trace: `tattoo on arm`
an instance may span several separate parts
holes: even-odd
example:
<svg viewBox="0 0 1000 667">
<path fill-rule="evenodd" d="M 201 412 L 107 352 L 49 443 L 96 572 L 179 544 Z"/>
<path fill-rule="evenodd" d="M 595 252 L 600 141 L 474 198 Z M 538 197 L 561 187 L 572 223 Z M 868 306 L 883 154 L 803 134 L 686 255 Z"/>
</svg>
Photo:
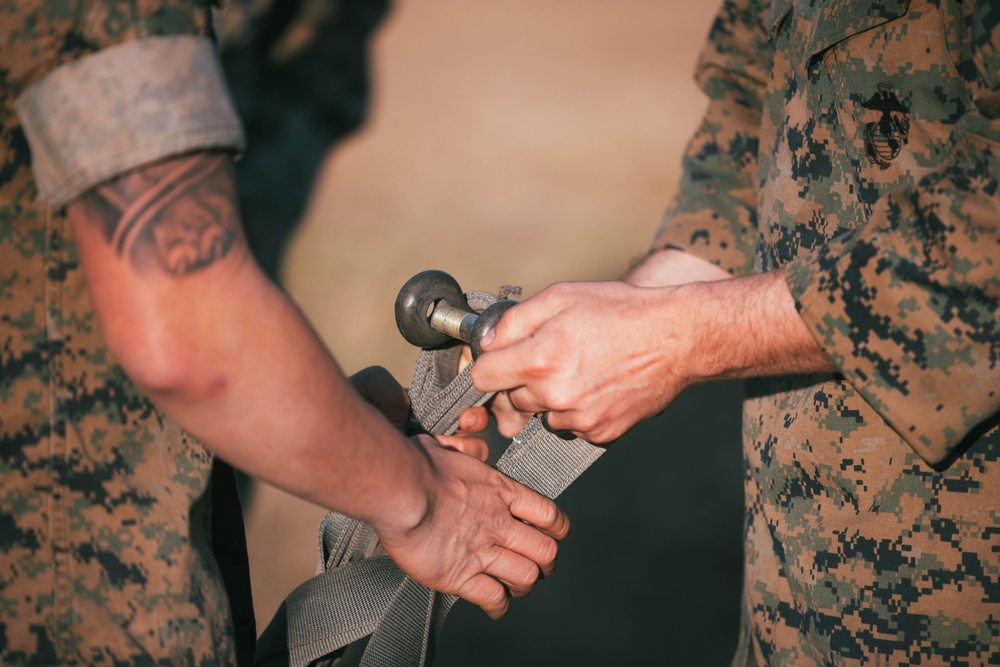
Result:
<svg viewBox="0 0 1000 667">
<path fill-rule="evenodd" d="M 139 273 L 157 267 L 173 276 L 184 276 L 209 266 L 229 253 L 240 234 L 231 161 L 227 155 L 219 153 L 198 153 L 143 167 L 103 184 L 84 197 L 87 216 L 100 225 L 105 239 L 118 255 L 129 260 Z"/>
</svg>

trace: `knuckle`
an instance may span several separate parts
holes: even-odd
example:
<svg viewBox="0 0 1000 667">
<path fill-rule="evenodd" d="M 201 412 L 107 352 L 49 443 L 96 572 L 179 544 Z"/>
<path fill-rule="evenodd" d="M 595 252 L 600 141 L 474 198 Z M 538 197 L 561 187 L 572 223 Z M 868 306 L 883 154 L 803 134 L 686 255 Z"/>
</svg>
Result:
<svg viewBox="0 0 1000 667">
<path fill-rule="evenodd" d="M 494 326 L 494 332 L 497 337 L 504 337 L 513 335 L 522 328 L 523 312 L 522 304 L 518 304 L 503 312 L 500 318 Z"/>
<path fill-rule="evenodd" d="M 499 615 L 503 615 L 506 611 L 509 604 L 507 593 L 498 582 L 495 586 L 491 587 L 488 593 L 484 595 L 483 604 L 484 607 Z"/>
<path fill-rule="evenodd" d="M 538 509 L 538 521 L 537 526 L 548 527 L 554 526 L 557 522 L 561 513 L 555 503 L 547 501 L 541 503 Z"/>
<path fill-rule="evenodd" d="M 558 553 L 558 544 L 554 538 L 547 538 L 539 551 L 539 558 L 542 565 L 549 566 L 555 563 Z"/>
<path fill-rule="evenodd" d="M 563 281 L 553 284 L 548 290 L 553 296 L 564 297 L 572 291 L 573 287 L 572 283 Z"/>
<path fill-rule="evenodd" d="M 490 514 L 488 521 L 490 532 L 494 535 L 502 538 L 506 536 L 510 529 L 511 516 L 508 512 L 498 511 Z M 505 501 L 508 508 L 510 503 L 506 500 L 510 493 L 501 491 L 501 496 Z"/>
<path fill-rule="evenodd" d="M 533 564 L 526 564 L 523 569 L 518 575 L 517 588 L 521 595 L 525 595 L 533 589 L 539 580 L 540 574 L 539 568 Z"/>
<path fill-rule="evenodd" d="M 599 427 L 595 425 L 591 431 L 590 440 L 595 443 L 604 443 L 611 442 L 621 435 L 617 428 L 606 425 Z"/>
<path fill-rule="evenodd" d="M 528 372 L 533 374 L 542 376 L 547 375 L 551 357 L 541 346 L 536 346 L 528 352 L 525 361 L 525 367 Z"/>
<path fill-rule="evenodd" d="M 543 396 L 543 400 L 546 406 L 551 410 L 559 412 L 565 412 L 572 409 L 575 401 L 569 391 L 562 387 L 551 387 Z"/>
<path fill-rule="evenodd" d="M 592 414 L 588 413 L 582 413 L 576 420 L 576 428 L 581 431 L 591 433 L 603 432 L 602 421 Z"/>
<path fill-rule="evenodd" d="M 513 438 L 519 433 L 522 427 L 521 420 L 514 416 L 505 417 L 497 419 L 497 427 L 500 434 L 505 438 Z"/>
</svg>

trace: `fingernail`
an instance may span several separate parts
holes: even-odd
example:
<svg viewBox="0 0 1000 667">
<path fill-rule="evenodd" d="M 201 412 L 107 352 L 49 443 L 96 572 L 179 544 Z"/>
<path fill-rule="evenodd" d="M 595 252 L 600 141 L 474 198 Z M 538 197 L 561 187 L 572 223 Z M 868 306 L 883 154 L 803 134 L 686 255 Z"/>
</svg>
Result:
<svg viewBox="0 0 1000 667">
<path fill-rule="evenodd" d="M 489 329 L 480 341 L 480 345 L 481 349 L 486 350 L 491 344 L 495 337 L 495 329 Z"/>
</svg>

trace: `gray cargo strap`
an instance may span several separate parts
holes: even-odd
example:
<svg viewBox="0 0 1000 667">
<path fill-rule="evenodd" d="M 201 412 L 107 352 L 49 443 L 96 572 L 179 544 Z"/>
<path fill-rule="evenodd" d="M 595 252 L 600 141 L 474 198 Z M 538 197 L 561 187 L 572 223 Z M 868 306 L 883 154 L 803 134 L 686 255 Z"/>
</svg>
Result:
<svg viewBox="0 0 1000 667">
<path fill-rule="evenodd" d="M 424 667 L 430 664 L 445 617 L 458 598 L 433 591 L 408 578 L 383 551 L 371 526 L 337 513 L 329 513 L 320 525 L 318 574 L 291 592 L 257 642 L 257 665 L 334 667 Z M 548 497 L 555 498 L 606 450 L 580 439 L 564 439 L 546 430 L 536 417 L 531 419 L 496 463 L 497 470 Z M 493 395 L 476 390 L 471 381 L 471 363 L 456 376 L 460 347 L 421 351 L 410 388 L 412 428 L 433 434 L 450 434 L 457 430 L 458 417 L 465 409 L 485 403 Z M 486 292 L 467 292 L 468 303 L 479 312 L 496 301 L 496 297 Z"/>
</svg>

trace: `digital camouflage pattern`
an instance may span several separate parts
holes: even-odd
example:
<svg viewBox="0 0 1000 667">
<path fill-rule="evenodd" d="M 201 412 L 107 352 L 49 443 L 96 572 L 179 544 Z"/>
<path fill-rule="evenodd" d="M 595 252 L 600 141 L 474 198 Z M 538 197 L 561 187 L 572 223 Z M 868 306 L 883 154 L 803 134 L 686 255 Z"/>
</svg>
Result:
<svg viewBox="0 0 1000 667">
<path fill-rule="evenodd" d="M 27 145 L 14 110 L 14 99 L 24 88 L 55 67 L 113 44 L 150 35 L 210 34 L 208 4 L 175 0 L 137 0 L 130 2 L 4 1 L 0 3 L 0 326 L 0 663 L 7 665 L 234 665 L 233 619 L 212 550 L 209 495 L 212 455 L 159 413 L 132 387 L 108 353 L 95 321 L 65 216 L 47 209 L 36 198 Z"/>
<path fill-rule="evenodd" d="M 1000 3 L 984 0 L 783 0 L 726 2 L 712 28 L 697 77 L 710 99 L 709 109 L 685 156 L 683 181 L 652 247 L 679 247 L 704 257 L 737 275 L 783 267 L 803 318 L 839 369 L 839 374 L 758 379 L 748 383 L 744 414 L 746 521 L 743 637 L 733 665 L 1000 665 L 1000 333 L 997 322 L 1000 284 Z"/>
</svg>

